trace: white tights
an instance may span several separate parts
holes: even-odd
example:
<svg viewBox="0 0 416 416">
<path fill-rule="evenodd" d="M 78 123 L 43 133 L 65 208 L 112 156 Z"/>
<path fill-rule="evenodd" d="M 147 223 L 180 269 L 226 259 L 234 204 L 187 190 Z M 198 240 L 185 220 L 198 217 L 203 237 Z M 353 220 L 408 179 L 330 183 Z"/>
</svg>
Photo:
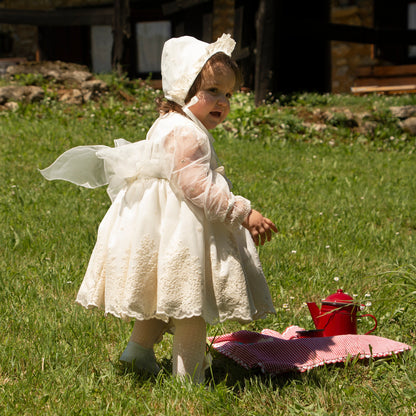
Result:
<svg viewBox="0 0 416 416">
<path fill-rule="evenodd" d="M 170 326 L 174 325 L 173 352 L 173 374 L 183 379 L 188 377 L 198 384 L 204 382 L 205 364 L 206 334 L 206 324 L 203 318 L 199 317 L 193 317 L 184 319 L 172 319 L 171 325 L 157 319 L 145 320 L 144 321 L 136 320 L 133 329 L 130 340 L 148 349 L 153 349 L 154 344 L 160 341 L 163 334 Z"/>
</svg>

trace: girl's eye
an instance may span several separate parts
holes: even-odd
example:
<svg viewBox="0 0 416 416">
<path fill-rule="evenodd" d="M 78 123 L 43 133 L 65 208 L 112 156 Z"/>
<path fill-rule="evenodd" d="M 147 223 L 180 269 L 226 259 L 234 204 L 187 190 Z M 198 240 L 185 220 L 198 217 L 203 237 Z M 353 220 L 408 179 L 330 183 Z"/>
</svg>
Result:
<svg viewBox="0 0 416 416">
<path fill-rule="evenodd" d="M 217 93 L 218 91 L 218 89 L 214 87 L 212 89 L 211 87 L 208 91 L 212 93 Z"/>
<path fill-rule="evenodd" d="M 231 93 L 227 93 L 226 96 L 226 98 L 230 99 L 232 96 L 232 94 Z"/>
</svg>

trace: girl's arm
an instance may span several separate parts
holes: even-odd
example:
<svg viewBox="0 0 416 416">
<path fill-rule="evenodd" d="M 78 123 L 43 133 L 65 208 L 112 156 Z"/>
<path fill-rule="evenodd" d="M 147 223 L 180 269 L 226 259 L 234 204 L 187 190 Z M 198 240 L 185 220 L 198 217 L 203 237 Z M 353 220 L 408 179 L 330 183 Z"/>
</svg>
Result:
<svg viewBox="0 0 416 416">
<path fill-rule="evenodd" d="M 171 177 L 171 184 L 187 201 L 204 210 L 207 220 L 241 224 L 249 230 L 256 244 L 263 243 L 271 238 L 271 231 L 277 231 L 275 225 L 268 219 L 264 217 L 257 211 L 251 209 L 250 201 L 240 196 L 235 196 L 230 190 L 225 178 L 210 168 L 211 150 L 209 142 L 206 136 L 189 125 L 173 130 L 169 136 L 167 146 L 173 154 L 173 165 Z"/>
</svg>

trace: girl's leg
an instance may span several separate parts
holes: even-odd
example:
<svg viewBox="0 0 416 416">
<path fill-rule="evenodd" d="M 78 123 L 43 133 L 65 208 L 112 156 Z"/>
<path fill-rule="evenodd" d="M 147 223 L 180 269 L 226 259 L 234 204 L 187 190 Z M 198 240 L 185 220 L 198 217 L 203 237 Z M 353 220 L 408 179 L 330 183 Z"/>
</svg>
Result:
<svg viewBox="0 0 416 416">
<path fill-rule="evenodd" d="M 153 348 L 154 344 L 160 341 L 168 326 L 165 322 L 157 319 L 152 319 L 148 320 L 136 320 L 133 329 L 130 339 L 125 350 L 120 358 L 120 361 L 127 366 L 136 371 L 144 371 L 156 374 L 161 370 L 157 364 Z"/>
<path fill-rule="evenodd" d="M 161 341 L 163 334 L 168 328 L 168 324 L 161 320 L 157 319 L 151 319 L 147 320 L 136 320 L 134 324 L 130 340 L 142 346 L 142 347 L 152 349 L 155 344 Z"/>
<path fill-rule="evenodd" d="M 173 351 L 173 374 L 181 378 L 188 377 L 196 383 L 200 383 L 204 382 L 205 372 L 206 330 L 206 324 L 203 318 L 199 317 L 194 317 L 180 320 L 173 319 L 174 328 Z"/>
</svg>

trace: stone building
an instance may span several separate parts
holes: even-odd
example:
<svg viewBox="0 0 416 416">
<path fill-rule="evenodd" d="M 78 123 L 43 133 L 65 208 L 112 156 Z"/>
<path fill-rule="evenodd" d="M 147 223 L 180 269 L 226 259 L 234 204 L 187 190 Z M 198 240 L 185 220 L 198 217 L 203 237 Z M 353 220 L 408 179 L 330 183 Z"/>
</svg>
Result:
<svg viewBox="0 0 416 416">
<path fill-rule="evenodd" d="M 331 92 L 344 92 L 349 91 L 357 76 L 366 72 L 370 74 L 378 73 L 382 76 L 388 73 L 393 77 L 384 80 L 386 85 L 394 84 L 398 86 L 406 84 L 416 84 L 416 36 L 416 0 L 397 0 L 393 2 L 389 0 L 331 0 L 331 23 L 340 27 L 331 39 Z M 382 78 L 374 79 L 369 78 L 368 82 L 379 82 L 383 85 Z M 410 91 L 416 88 L 416 86 L 408 85 Z M 354 33 L 347 28 L 358 28 Z"/>
<path fill-rule="evenodd" d="M 340 92 L 348 92 L 355 79 L 358 67 L 378 64 L 374 54 L 374 46 L 370 44 L 362 44 L 355 42 L 331 41 L 331 91 L 335 93 Z M 340 0 L 332 2 L 331 13 L 331 22 L 339 24 L 352 25 L 373 28 L 374 24 L 373 16 L 374 12 L 372 0 L 358 0 L 353 2 Z"/>
<path fill-rule="evenodd" d="M 29 60 L 60 60 L 86 64 L 95 72 L 110 71 L 112 67 L 112 55 L 114 32 L 114 7 L 117 2 L 129 4 L 128 23 L 122 30 L 125 42 L 122 63 L 131 77 L 159 76 L 160 53 L 164 40 L 172 36 L 188 34 L 210 42 L 224 32 L 232 33 L 238 44 L 235 56 L 243 67 L 247 86 L 254 89 L 257 80 L 268 76 L 273 79 L 264 88 L 283 93 L 297 90 L 314 91 L 349 92 L 360 67 L 390 63 L 395 65 L 414 63 L 416 53 L 410 43 L 377 43 L 390 28 L 396 34 L 404 29 L 416 29 L 416 1 L 396 0 L 393 8 L 389 0 L 299 0 L 295 2 L 288 0 L 102 0 L 0 0 L 0 58 L 23 57 Z M 268 51 L 258 42 L 261 35 L 274 37 Z M 268 4 L 273 10 L 272 15 L 261 18 L 261 5 Z M 269 69 L 262 59 L 271 53 Z"/>
</svg>

